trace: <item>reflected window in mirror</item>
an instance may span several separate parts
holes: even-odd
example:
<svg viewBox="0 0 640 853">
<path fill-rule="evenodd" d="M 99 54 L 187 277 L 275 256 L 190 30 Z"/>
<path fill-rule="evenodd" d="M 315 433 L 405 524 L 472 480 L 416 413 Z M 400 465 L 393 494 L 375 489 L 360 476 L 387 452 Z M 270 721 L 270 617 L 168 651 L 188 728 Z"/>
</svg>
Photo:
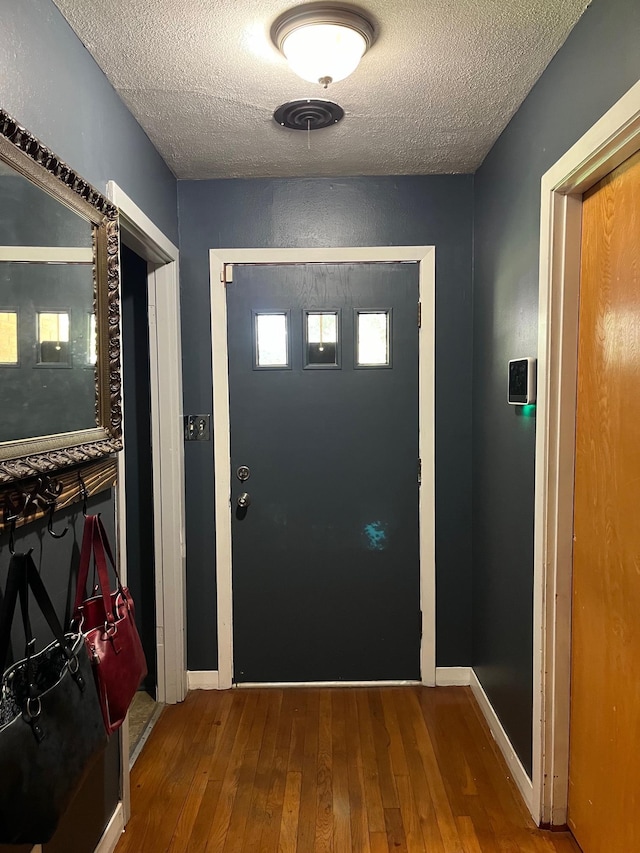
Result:
<svg viewBox="0 0 640 853">
<path fill-rule="evenodd" d="M 70 315 L 68 311 L 45 311 L 37 313 L 37 341 L 38 363 L 42 365 L 59 364 L 69 365 L 70 361 L 69 342 Z"/>
<path fill-rule="evenodd" d="M 90 313 L 88 316 L 88 329 L 87 338 L 88 342 L 87 361 L 88 364 L 94 366 L 97 362 L 97 334 L 96 317 L 95 313 Z"/>
<path fill-rule="evenodd" d="M 18 365 L 18 354 L 18 315 L 16 311 L 0 310 L 0 365 L 5 366 Z"/>
</svg>

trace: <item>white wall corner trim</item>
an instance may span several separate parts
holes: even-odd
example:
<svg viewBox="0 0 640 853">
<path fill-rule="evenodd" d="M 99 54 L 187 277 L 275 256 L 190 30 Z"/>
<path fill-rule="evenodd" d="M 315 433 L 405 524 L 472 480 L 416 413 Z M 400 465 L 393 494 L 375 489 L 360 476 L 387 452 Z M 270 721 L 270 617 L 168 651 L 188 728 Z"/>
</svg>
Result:
<svg viewBox="0 0 640 853">
<path fill-rule="evenodd" d="M 187 686 L 189 690 L 215 690 L 222 689 L 219 682 L 219 674 L 217 670 L 215 671 L 187 671 Z"/>
<path fill-rule="evenodd" d="M 114 850 L 121 836 L 125 829 L 124 822 L 124 815 L 122 802 L 119 802 L 96 848 L 94 853 L 113 853 Z"/>
<path fill-rule="evenodd" d="M 471 682 L 471 667 L 465 666 L 457 666 L 453 667 L 436 667 L 436 686 L 470 686 Z"/>
<path fill-rule="evenodd" d="M 537 823 L 562 826 L 567 818 L 569 759 L 573 502 L 578 316 L 580 277 L 582 195 L 640 149 L 640 80 L 547 171 L 541 180 L 541 209 L 538 328 L 538 388 L 536 444 L 534 535 L 533 795 L 532 814 Z"/>
<path fill-rule="evenodd" d="M 512 779 L 516 784 L 529 811 L 533 814 L 533 787 L 532 782 L 523 766 L 512 745 L 474 670 L 470 669 L 470 683 L 471 689 L 493 737 L 505 760 Z"/>
</svg>

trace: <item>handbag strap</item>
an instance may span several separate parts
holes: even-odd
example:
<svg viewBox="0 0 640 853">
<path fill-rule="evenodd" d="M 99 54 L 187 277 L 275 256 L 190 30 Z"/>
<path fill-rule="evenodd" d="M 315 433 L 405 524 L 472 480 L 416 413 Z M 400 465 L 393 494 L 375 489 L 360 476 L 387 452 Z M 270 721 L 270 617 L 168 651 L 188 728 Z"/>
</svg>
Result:
<svg viewBox="0 0 640 853">
<path fill-rule="evenodd" d="M 10 643 L 11 630 L 17 601 L 21 576 L 26 576 L 25 554 L 16 553 L 11 556 L 0 617 L 0 670 L 4 671 Z"/>
<path fill-rule="evenodd" d="M 96 526 L 99 532 L 103 547 L 113 569 L 119 588 L 122 588 L 122 584 L 106 531 L 100 515 L 96 515 Z"/>
<path fill-rule="evenodd" d="M 8 578 L 0 621 L 0 665 L 4 671 L 18 595 L 20 595 L 23 626 L 27 645 L 27 658 L 31 655 L 33 638 L 28 611 L 28 586 L 32 590 L 35 600 L 55 638 L 60 644 L 68 658 L 72 655 L 60 622 L 30 552 L 13 555 L 10 562 Z"/>
<path fill-rule="evenodd" d="M 89 515 L 85 519 L 76 593 L 73 612 L 75 621 L 81 621 L 81 606 L 86 596 L 86 586 L 92 554 L 96 566 L 104 612 L 105 622 L 113 623 L 115 619 L 111 602 L 109 576 L 107 562 L 107 556 L 113 567 L 120 589 L 121 584 L 109 542 L 100 517 Z"/>
<path fill-rule="evenodd" d="M 76 587 L 76 592 L 73 610 L 73 620 L 78 621 L 80 617 L 80 607 L 83 601 L 86 597 L 86 589 L 92 552 L 93 536 L 93 532 L 95 516 L 91 515 L 85 516 L 82 542 Z"/>
</svg>

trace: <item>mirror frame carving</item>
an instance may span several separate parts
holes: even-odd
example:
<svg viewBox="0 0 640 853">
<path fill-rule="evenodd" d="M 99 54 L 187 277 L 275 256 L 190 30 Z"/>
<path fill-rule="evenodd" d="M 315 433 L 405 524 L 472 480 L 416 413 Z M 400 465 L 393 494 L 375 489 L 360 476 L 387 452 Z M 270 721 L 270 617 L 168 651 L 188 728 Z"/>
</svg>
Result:
<svg viewBox="0 0 640 853">
<path fill-rule="evenodd" d="M 0 108 L 0 158 L 34 183 L 87 220 L 92 225 L 94 257 L 93 269 L 94 305 L 97 320 L 98 352 L 95 374 L 96 398 L 96 428 L 0 443 L 0 485 L 36 475 L 53 472 L 65 467 L 98 460 L 122 449 L 121 367 L 120 356 L 120 278 L 118 209 L 105 197 L 6 112 Z"/>
</svg>

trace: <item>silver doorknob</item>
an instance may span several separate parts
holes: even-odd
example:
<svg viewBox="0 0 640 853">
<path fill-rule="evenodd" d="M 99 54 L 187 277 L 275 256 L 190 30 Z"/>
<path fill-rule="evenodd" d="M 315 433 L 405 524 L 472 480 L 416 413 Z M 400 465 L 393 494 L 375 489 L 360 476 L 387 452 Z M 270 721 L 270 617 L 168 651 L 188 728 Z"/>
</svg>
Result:
<svg viewBox="0 0 640 853">
<path fill-rule="evenodd" d="M 241 508 L 246 508 L 250 506 L 251 502 L 251 498 L 249 494 L 245 492 L 240 495 L 237 500 L 237 505 Z"/>
</svg>

